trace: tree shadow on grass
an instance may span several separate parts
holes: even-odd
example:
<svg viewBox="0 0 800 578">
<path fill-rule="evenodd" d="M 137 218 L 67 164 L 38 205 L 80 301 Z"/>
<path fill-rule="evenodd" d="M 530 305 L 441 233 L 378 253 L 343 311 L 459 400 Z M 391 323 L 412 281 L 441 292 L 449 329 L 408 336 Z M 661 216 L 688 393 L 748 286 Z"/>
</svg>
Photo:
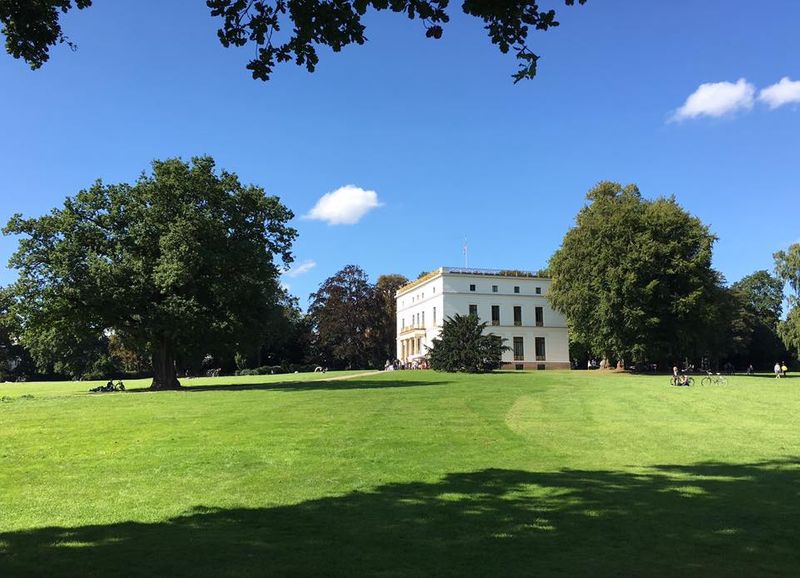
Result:
<svg viewBox="0 0 800 578">
<path fill-rule="evenodd" d="M 302 382 L 292 381 L 253 383 L 223 383 L 207 385 L 185 385 L 179 390 L 170 391 L 200 392 L 223 391 L 272 390 L 290 392 L 325 390 L 353 390 L 418 387 L 443 385 L 449 383 L 445 381 L 372 379 L 366 378 L 353 378 L 355 379 L 315 380 Z M 134 393 L 154 392 L 148 388 L 132 388 L 126 391 Z"/>
<path fill-rule="evenodd" d="M 392 483 L 370 491 L 313 500 L 289 506 L 255 509 L 218 509 L 201 507 L 160 523 L 123 523 L 66 528 L 52 527 L 0 534 L 0 576 L 377 576 L 795 576 L 800 566 L 798 531 L 800 469 L 796 460 L 738 465 L 711 462 L 690 466 L 659 466 L 640 474 L 605 471 L 530 472 L 498 469 L 449 474 L 437 483 Z"/>
</svg>

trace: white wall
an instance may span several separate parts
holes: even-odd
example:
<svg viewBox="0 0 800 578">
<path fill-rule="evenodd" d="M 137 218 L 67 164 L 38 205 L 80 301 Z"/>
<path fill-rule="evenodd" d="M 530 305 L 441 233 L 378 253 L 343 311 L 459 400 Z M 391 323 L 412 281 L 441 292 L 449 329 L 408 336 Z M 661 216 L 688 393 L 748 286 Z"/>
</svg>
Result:
<svg viewBox="0 0 800 578">
<path fill-rule="evenodd" d="M 477 305 L 479 318 L 488 323 L 487 330 L 507 340 L 505 344 L 513 348 L 513 337 L 523 337 L 524 364 L 538 363 L 535 356 L 535 337 L 545 337 L 546 363 L 569 363 L 569 353 L 566 320 L 563 315 L 553 310 L 546 298 L 550 283 L 550 279 L 480 275 L 468 275 L 443 273 L 397 297 L 398 313 L 397 325 L 398 345 L 398 358 L 402 358 L 399 340 L 411 334 L 402 332 L 402 319 L 406 327 L 416 323 L 416 315 L 425 312 L 425 332 L 417 334 L 423 337 L 423 355 L 440 330 L 443 319 L 457 314 L 468 315 L 470 303 Z M 500 307 L 500 325 L 491 325 L 491 308 L 494 304 Z M 514 326 L 513 306 L 522 307 L 522 326 Z M 536 328 L 535 321 L 535 307 L 543 307 L 543 326 Z M 513 349 L 504 353 L 503 362 L 513 363 Z M 433 323 L 432 311 L 435 306 L 437 311 L 435 327 Z M 475 285 L 475 291 L 470 290 L 471 285 Z M 515 287 L 519 287 L 519 293 L 514 292 Z"/>
<path fill-rule="evenodd" d="M 397 357 L 401 358 L 402 354 L 400 343 L 400 339 L 410 336 L 410 333 L 405 333 L 402 329 L 417 325 L 417 318 L 424 329 L 422 340 L 423 345 L 421 353 L 425 354 L 432 341 L 439 333 L 443 320 L 443 282 L 442 277 L 436 277 L 421 284 L 397 298 L 397 320 L 396 331 L 398 339 L 397 346 Z"/>
</svg>

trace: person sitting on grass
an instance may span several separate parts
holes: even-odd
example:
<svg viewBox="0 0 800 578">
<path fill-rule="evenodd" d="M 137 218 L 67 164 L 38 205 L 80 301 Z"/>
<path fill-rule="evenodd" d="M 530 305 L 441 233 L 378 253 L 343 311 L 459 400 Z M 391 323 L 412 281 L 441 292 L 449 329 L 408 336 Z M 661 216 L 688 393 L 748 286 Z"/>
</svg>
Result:
<svg viewBox="0 0 800 578">
<path fill-rule="evenodd" d="M 679 370 L 677 366 L 673 366 L 672 383 L 677 386 L 688 386 L 688 376 L 683 372 Z"/>
</svg>

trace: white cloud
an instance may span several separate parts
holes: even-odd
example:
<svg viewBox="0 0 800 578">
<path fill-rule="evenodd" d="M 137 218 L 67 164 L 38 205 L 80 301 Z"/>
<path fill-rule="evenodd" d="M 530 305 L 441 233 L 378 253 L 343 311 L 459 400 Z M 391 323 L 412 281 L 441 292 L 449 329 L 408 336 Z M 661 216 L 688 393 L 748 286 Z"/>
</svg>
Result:
<svg viewBox="0 0 800 578">
<path fill-rule="evenodd" d="M 787 77 L 783 77 L 779 82 L 765 88 L 760 91 L 758 98 L 761 101 L 769 105 L 770 109 L 774 109 L 786 104 L 795 103 L 800 103 L 800 81 L 793 81 Z"/>
<path fill-rule="evenodd" d="M 313 269 L 316 265 L 316 262 L 312 260 L 306 260 L 293 266 L 290 270 L 285 273 L 285 277 L 294 278 L 306 273 Z"/>
<path fill-rule="evenodd" d="M 743 78 L 734 83 L 728 82 L 706 83 L 702 84 L 688 97 L 683 105 L 674 114 L 671 120 L 679 121 L 700 116 L 721 117 L 739 110 L 748 110 L 752 108 L 754 102 L 755 90 L 754 86 Z"/>
<path fill-rule="evenodd" d="M 311 210 L 305 217 L 310 219 L 324 221 L 331 225 L 348 224 L 356 224 L 368 211 L 381 206 L 376 191 L 366 190 L 353 185 L 346 185 L 322 196 Z"/>
</svg>

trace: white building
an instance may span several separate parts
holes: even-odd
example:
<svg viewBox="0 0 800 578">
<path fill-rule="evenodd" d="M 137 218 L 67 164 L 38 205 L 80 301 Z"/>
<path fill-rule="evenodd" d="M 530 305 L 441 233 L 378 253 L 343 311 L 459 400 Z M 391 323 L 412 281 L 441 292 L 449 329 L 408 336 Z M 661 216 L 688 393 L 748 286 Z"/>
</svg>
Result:
<svg viewBox="0 0 800 578">
<path fill-rule="evenodd" d="M 397 357 L 403 362 L 408 362 L 425 356 L 434 338 L 438 336 L 445 318 L 473 313 L 488 324 L 485 330 L 506 339 L 505 344 L 511 349 L 503 354 L 503 367 L 521 369 L 570 368 L 567 327 L 565 317 L 551 308 L 546 298 L 551 280 L 532 272 L 442 267 L 400 288 L 397 292 Z"/>
</svg>

